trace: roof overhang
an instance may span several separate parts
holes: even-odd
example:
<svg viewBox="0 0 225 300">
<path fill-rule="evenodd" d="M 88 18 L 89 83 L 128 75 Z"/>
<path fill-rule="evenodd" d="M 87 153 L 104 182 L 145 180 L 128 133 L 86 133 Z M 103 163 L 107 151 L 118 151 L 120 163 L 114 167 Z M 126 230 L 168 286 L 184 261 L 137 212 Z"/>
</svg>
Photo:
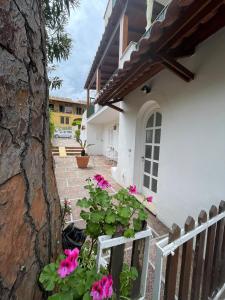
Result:
<svg viewBox="0 0 225 300">
<path fill-rule="evenodd" d="M 107 106 L 103 107 L 92 116 L 91 117 L 87 119 L 87 123 L 90 124 L 109 124 L 115 122 L 119 120 L 119 112 Z"/>
<path fill-rule="evenodd" d="M 194 54 L 195 50 L 198 45 L 225 25 L 225 1 L 219 0 L 172 0 L 159 17 L 152 25 L 148 31 L 140 40 L 131 55 L 129 60 L 124 63 L 123 68 L 118 70 L 110 79 L 98 95 L 96 102 L 102 105 L 106 105 L 117 99 L 121 99 L 142 84 L 154 76 L 165 68 L 168 68 L 185 80 L 189 81 L 193 79 L 193 74 L 178 63 L 176 59 Z"/>
</svg>

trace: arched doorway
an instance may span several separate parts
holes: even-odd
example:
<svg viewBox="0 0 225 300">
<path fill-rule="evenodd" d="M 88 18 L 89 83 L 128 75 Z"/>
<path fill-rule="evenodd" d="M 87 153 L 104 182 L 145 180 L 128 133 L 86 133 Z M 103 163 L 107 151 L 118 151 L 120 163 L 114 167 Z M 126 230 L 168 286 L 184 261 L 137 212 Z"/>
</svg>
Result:
<svg viewBox="0 0 225 300">
<path fill-rule="evenodd" d="M 143 164 L 143 170 L 142 179 L 143 177 L 142 186 L 142 190 L 145 195 L 148 195 L 152 193 L 157 194 L 158 188 L 158 180 L 159 160 L 160 148 L 161 134 L 162 114 L 158 111 L 152 112 L 147 121 L 145 128 L 144 151 L 144 155 L 142 156 Z"/>
<path fill-rule="evenodd" d="M 136 129 L 135 146 L 135 150 L 134 173 L 133 182 L 137 185 L 138 191 L 146 196 L 152 195 L 156 204 L 157 200 L 158 185 L 159 165 L 160 144 L 161 138 L 161 131 L 162 115 L 160 111 L 160 107 L 158 103 L 154 100 L 150 100 L 143 105 L 139 111 L 137 117 Z M 154 209 L 153 209 L 155 214 L 155 207 Z"/>
</svg>

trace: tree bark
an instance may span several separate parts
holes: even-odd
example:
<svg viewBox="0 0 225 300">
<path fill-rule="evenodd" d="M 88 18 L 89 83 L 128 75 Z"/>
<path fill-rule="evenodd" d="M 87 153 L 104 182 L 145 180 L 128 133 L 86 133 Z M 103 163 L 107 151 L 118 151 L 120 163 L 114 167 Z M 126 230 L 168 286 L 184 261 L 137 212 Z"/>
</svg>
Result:
<svg viewBox="0 0 225 300">
<path fill-rule="evenodd" d="M 55 258 L 61 249 L 61 215 L 60 204 L 54 175 L 52 158 L 50 150 L 48 104 L 48 81 L 46 72 L 45 35 L 45 30 L 41 4 L 41 0 L 0 0 L 0 299 L 32 300 L 45 299 L 45 295 L 38 283 L 38 277 L 43 266 Z"/>
</svg>

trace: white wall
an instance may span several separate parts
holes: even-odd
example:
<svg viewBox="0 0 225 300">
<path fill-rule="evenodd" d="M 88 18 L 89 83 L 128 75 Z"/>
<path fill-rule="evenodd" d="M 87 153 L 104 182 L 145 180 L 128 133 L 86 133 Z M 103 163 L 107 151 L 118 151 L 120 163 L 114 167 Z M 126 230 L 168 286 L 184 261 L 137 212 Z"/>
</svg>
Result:
<svg viewBox="0 0 225 300">
<path fill-rule="evenodd" d="M 175 221 L 182 226 L 187 216 L 191 215 L 196 218 L 201 209 L 208 209 L 213 204 L 218 205 L 221 199 L 225 199 L 225 67 L 225 31 L 224 29 L 199 46 L 195 55 L 181 62 L 196 74 L 196 78 L 191 83 L 186 83 L 172 73 L 166 70 L 162 72 L 151 81 L 153 91 L 147 95 L 143 95 L 140 87 L 128 96 L 123 104 L 124 114 L 120 114 L 119 149 L 119 156 L 118 167 L 114 177 L 122 184 L 127 185 L 134 183 L 139 184 L 142 177 L 138 172 L 141 164 L 141 158 L 142 154 L 138 145 L 141 141 L 140 123 L 143 119 L 141 115 L 144 106 L 148 102 L 148 110 L 153 102 L 157 102 L 162 113 L 162 131 L 160 157 L 159 179 L 158 194 L 154 196 L 158 217 L 169 226 Z"/>
</svg>

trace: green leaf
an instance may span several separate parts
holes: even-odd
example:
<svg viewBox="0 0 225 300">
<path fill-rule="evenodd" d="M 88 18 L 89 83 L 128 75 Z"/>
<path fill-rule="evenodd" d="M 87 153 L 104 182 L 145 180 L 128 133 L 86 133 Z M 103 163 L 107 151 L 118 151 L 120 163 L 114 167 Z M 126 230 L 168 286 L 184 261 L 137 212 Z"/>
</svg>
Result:
<svg viewBox="0 0 225 300">
<path fill-rule="evenodd" d="M 51 264 L 45 266 L 41 274 L 40 275 L 39 280 L 40 282 L 43 286 L 46 291 L 53 291 L 55 287 L 55 283 L 57 280 L 57 271 L 56 273 L 57 267 L 55 263 L 51 263 Z"/>
<path fill-rule="evenodd" d="M 141 231 L 142 227 L 142 223 L 141 220 L 137 219 L 133 219 L 134 230 L 137 231 Z"/>
<path fill-rule="evenodd" d="M 110 224 L 115 223 L 116 219 L 116 215 L 115 214 L 111 212 L 112 213 L 108 213 L 105 220 L 106 222 L 106 223 Z"/>
<path fill-rule="evenodd" d="M 135 236 L 135 233 L 133 229 L 127 229 L 124 233 L 124 237 L 129 238 L 131 238 Z"/>
<path fill-rule="evenodd" d="M 112 225 L 106 224 L 105 224 L 104 228 L 106 235 L 110 235 L 110 236 L 114 234 L 116 231 L 116 227 Z"/>
<path fill-rule="evenodd" d="M 96 223 L 97 223 L 103 220 L 104 218 L 104 216 L 102 212 L 93 212 L 90 214 L 90 218 L 91 222 Z"/>
<path fill-rule="evenodd" d="M 144 210 L 140 210 L 139 215 L 139 219 L 142 221 L 146 220 L 148 216 L 146 212 Z"/>
<path fill-rule="evenodd" d="M 98 237 L 101 233 L 101 228 L 99 224 L 98 223 L 94 223 L 90 222 L 87 224 L 86 231 L 91 237 Z"/>
<path fill-rule="evenodd" d="M 90 293 L 88 291 L 87 293 L 85 293 L 84 297 L 83 295 L 83 300 L 91 300 Z"/>
<path fill-rule="evenodd" d="M 136 279 L 138 276 L 138 272 L 136 268 L 135 267 L 131 267 L 130 272 L 132 280 L 136 280 Z"/>
<path fill-rule="evenodd" d="M 80 216 L 83 220 L 88 221 L 90 218 L 90 213 L 89 212 L 81 211 Z"/>
<path fill-rule="evenodd" d="M 119 208 L 118 211 L 119 215 L 123 218 L 129 218 L 130 216 L 130 209 L 127 207 L 121 207 L 123 208 Z"/>
<path fill-rule="evenodd" d="M 73 300 L 73 294 L 72 292 L 68 292 L 66 293 L 58 293 L 54 295 L 49 297 L 48 299 L 51 300 Z"/>
<path fill-rule="evenodd" d="M 89 201 L 85 198 L 81 199 L 77 201 L 77 206 L 81 207 L 82 208 L 89 208 L 91 206 Z"/>
</svg>

